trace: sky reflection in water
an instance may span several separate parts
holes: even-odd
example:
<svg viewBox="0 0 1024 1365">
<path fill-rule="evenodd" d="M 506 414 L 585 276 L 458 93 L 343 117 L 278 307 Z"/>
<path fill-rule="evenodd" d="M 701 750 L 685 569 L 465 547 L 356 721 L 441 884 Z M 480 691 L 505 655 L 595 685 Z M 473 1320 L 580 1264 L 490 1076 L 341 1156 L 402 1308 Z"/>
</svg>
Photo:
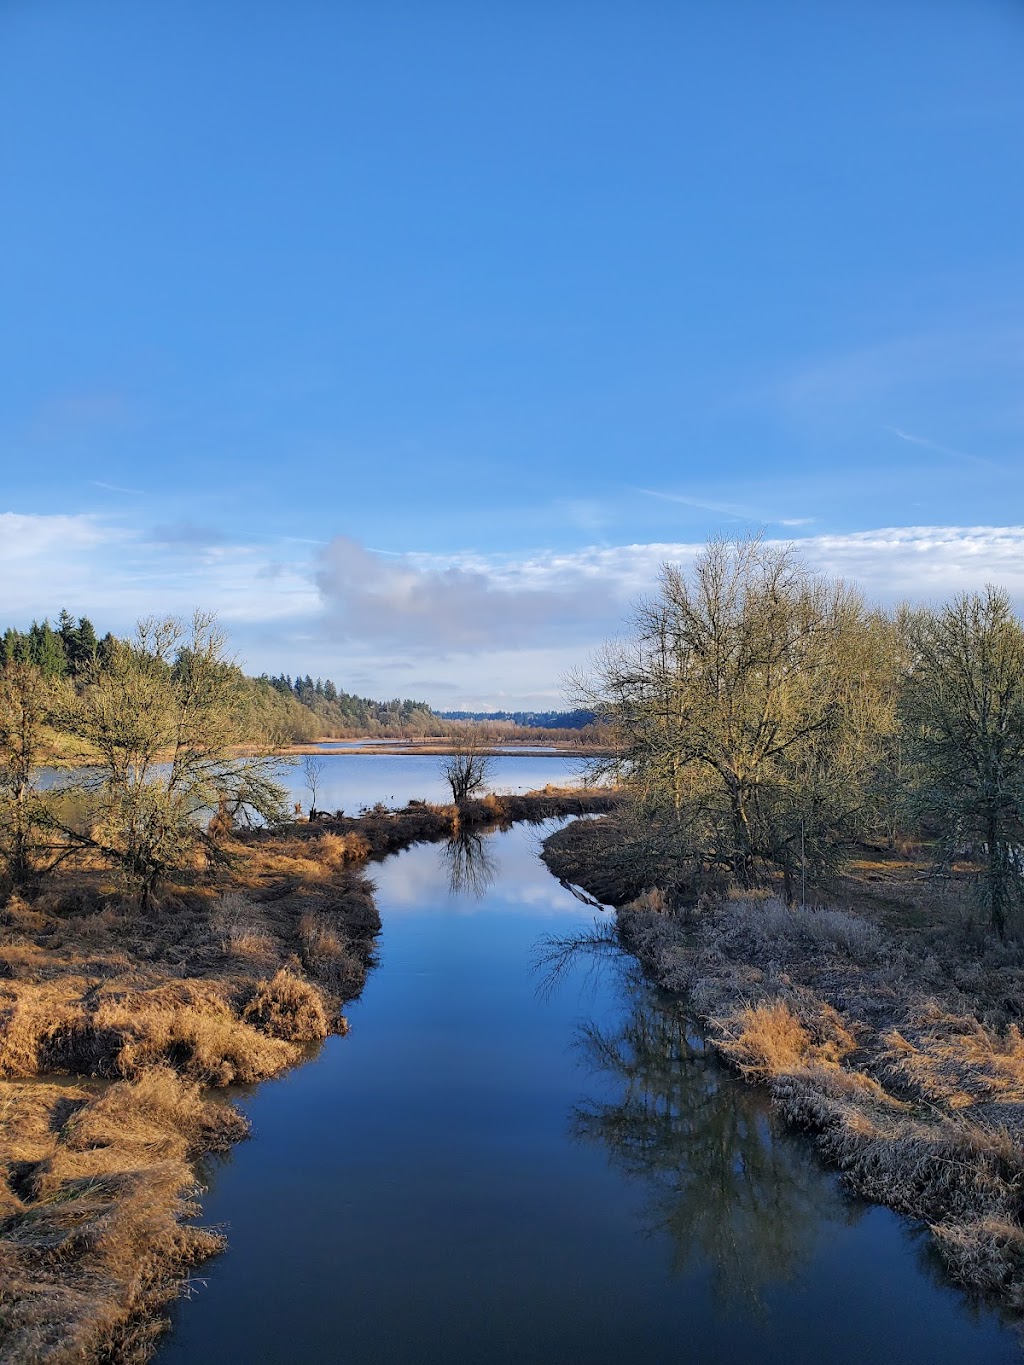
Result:
<svg viewBox="0 0 1024 1365">
<path fill-rule="evenodd" d="M 379 964 L 351 1015 L 351 1035 L 329 1041 L 314 1061 L 246 1098 L 255 1136 L 214 1173 L 204 1217 L 229 1224 L 231 1250 L 204 1269 L 209 1286 L 175 1312 L 175 1331 L 160 1354 L 165 1365 L 222 1361 L 552 1362 L 692 1361 L 698 1363 L 969 1365 L 1019 1361 L 1017 1344 L 989 1312 L 973 1316 L 958 1293 L 943 1283 L 911 1227 L 887 1211 L 846 1200 L 803 1139 L 778 1132 L 761 1096 L 719 1069 L 688 1031 L 678 1007 L 650 990 L 619 956 L 576 953 L 554 991 L 532 970 L 542 938 L 609 923 L 551 879 L 536 857 L 537 831 L 519 827 L 475 841 L 414 848 L 374 868 L 384 925 Z"/>
</svg>

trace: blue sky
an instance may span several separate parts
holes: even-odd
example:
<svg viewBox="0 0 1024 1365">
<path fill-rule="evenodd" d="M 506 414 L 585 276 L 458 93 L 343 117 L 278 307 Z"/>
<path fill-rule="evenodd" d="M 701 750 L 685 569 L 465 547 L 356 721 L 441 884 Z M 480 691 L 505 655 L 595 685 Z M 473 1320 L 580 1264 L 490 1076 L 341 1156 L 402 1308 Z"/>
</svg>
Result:
<svg viewBox="0 0 1024 1365">
<path fill-rule="evenodd" d="M 0 452 L 0 615 L 20 623 L 67 605 L 119 630 L 141 613 L 215 607 L 250 668 L 322 673 L 360 691 L 422 695 L 436 704 L 558 704 L 560 679 L 621 622 L 665 558 L 685 560 L 709 533 L 757 530 L 800 543 L 814 565 L 859 579 L 874 597 L 933 598 L 992 578 L 1024 601 L 1024 5 L 985 0 L 599 4 L 553 0 L 505 5 L 153 0 L 7 0 L 0 8 Z"/>
</svg>

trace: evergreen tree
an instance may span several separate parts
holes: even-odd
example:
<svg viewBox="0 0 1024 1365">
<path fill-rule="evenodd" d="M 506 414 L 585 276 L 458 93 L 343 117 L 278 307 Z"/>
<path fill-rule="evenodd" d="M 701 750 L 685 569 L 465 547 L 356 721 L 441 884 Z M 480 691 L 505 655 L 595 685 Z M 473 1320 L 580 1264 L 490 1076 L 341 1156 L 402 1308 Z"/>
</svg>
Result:
<svg viewBox="0 0 1024 1365">
<path fill-rule="evenodd" d="M 88 617 L 80 617 L 74 639 L 73 651 L 71 655 L 72 671 L 77 674 L 88 668 L 96 660 L 98 648 L 98 642 L 94 627 Z"/>
</svg>

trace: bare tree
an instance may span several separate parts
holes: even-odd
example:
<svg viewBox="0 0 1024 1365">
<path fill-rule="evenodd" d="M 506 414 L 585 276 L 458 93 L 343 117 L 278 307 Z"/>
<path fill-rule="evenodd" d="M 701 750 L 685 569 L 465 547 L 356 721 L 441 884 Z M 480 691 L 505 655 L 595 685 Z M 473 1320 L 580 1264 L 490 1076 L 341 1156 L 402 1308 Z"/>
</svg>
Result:
<svg viewBox="0 0 1024 1365">
<path fill-rule="evenodd" d="M 790 898 L 803 860 L 824 873 L 851 834 L 853 822 L 867 798 L 877 735 L 892 726 L 895 680 L 889 677 L 884 620 L 868 612 L 857 594 L 842 584 L 813 576 L 792 552 L 755 539 L 710 542 L 690 571 L 666 564 L 659 596 L 638 608 L 634 639 L 604 651 L 590 699 L 618 739 L 614 766 L 644 810 L 674 824 L 678 844 L 698 859 L 727 870 L 744 886 L 752 886 L 764 864 L 782 871 Z"/>
<path fill-rule="evenodd" d="M 449 785 L 454 803 L 458 805 L 464 804 L 483 788 L 490 779 L 493 766 L 489 757 L 484 751 L 482 741 L 472 733 L 462 732 L 453 739 L 450 753 L 441 760 L 441 774 Z"/>
<path fill-rule="evenodd" d="M 306 787 L 310 794 L 310 800 L 308 816 L 311 821 L 316 816 L 319 787 L 325 770 L 324 760 L 313 754 L 306 754 L 303 761 L 303 771 Z"/>
<path fill-rule="evenodd" d="M 269 752 L 239 757 L 234 746 L 248 736 L 243 675 L 225 655 L 225 641 L 212 616 L 196 613 L 189 629 L 176 619 L 140 621 L 133 641 L 115 641 L 103 667 L 92 667 L 81 690 L 66 687 L 60 705 L 62 728 L 84 740 L 96 754 L 95 765 L 73 777 L 57 795 L 81 800 L 87 818 L 61 823 L 62 833 L 73 847 L 95 850 L 113 862 L 146 904 L 169 871 L 185 867 L 198 851 L 216 860 L 225 856 L 218 835 L 236 819 L 273 819 L 279 816 L 284 792 L 272 776 L 276 761 Z M 217 811 L 216 829 L 209 829 L 202 815 Z"/>
<path fill-rule="evenodd" d="M 1003 937 L 1011 909 L 1024 899 L 1024 867 L 1020 856 L 1024 845 L 1024 627 L 1012 610 L 1006 593 L 990 586 L 981 594 L 960 595 L 939 612 L 917 612 L 909 626 L 914 658 L 903 700 L 910 752 L 919 766 L 918 794 L 924 811 L 943 829 L 940 845 L 948 858 L 968 844 L 981 852 L 983 865 L 981 884 L 993 928 Z"/>
<path fill-rule="evenodd" d="M 39 812 L 34 780 L 47 706 L 48 685 L 35 665 L 12 661 L 0 673 L 0 849 L 14 884 L 24 884 L 33 873 L 33 856 Z"/>
<path fill-rule="evenodd" d="M 450 891 L 454 895 L 468 893 L 481 900 L 497 876 L 495 863 L 481 835 L 462 827 L 446 844 L 442 850 L 442 858 L 447 867 Z"/>
</svg>

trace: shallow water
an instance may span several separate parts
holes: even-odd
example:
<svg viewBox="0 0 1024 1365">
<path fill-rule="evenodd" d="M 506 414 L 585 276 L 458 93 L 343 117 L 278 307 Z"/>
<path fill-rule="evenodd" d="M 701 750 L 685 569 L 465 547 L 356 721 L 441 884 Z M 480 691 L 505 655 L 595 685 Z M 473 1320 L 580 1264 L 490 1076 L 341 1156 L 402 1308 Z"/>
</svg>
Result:
<svg viewBox="0 0 1024 1365">
<path fill-rule="evenodd" d="M 203 1218 L 227 1225 L 231 1249 L 203 1270 L 208 1283 L 175 1311 L 174 1330 L 158 1358 L 165 1365 L 208 1362 L 659 1362 L 872 1365 L 993 1365 L 1020 1360 L 1015 1340 L 990 1311 L 975 1313 L 938 1272 L 919 1229 L 890 1213 L 844 1197 L 803 1139 L 778 1130 L 760 1095 L 722 1071 L 689 1033 L 678 1008 L 644 985 L 629 961 L 607 953 L 581 953 L 553 990 L 530 967 L 540 938 L 590 926 L 596 915 L 553 880 L 536 857 L 537 833 L 521 826 L 463 850 L 428 845 L 410 849 L 374 869 L 384 926 L 379 963 L 350 1013 L 351 1034 L 328 1040 L 317 1059 L 242 1099 L 255 1134 L 213 1173 Z"/>
</svg>

